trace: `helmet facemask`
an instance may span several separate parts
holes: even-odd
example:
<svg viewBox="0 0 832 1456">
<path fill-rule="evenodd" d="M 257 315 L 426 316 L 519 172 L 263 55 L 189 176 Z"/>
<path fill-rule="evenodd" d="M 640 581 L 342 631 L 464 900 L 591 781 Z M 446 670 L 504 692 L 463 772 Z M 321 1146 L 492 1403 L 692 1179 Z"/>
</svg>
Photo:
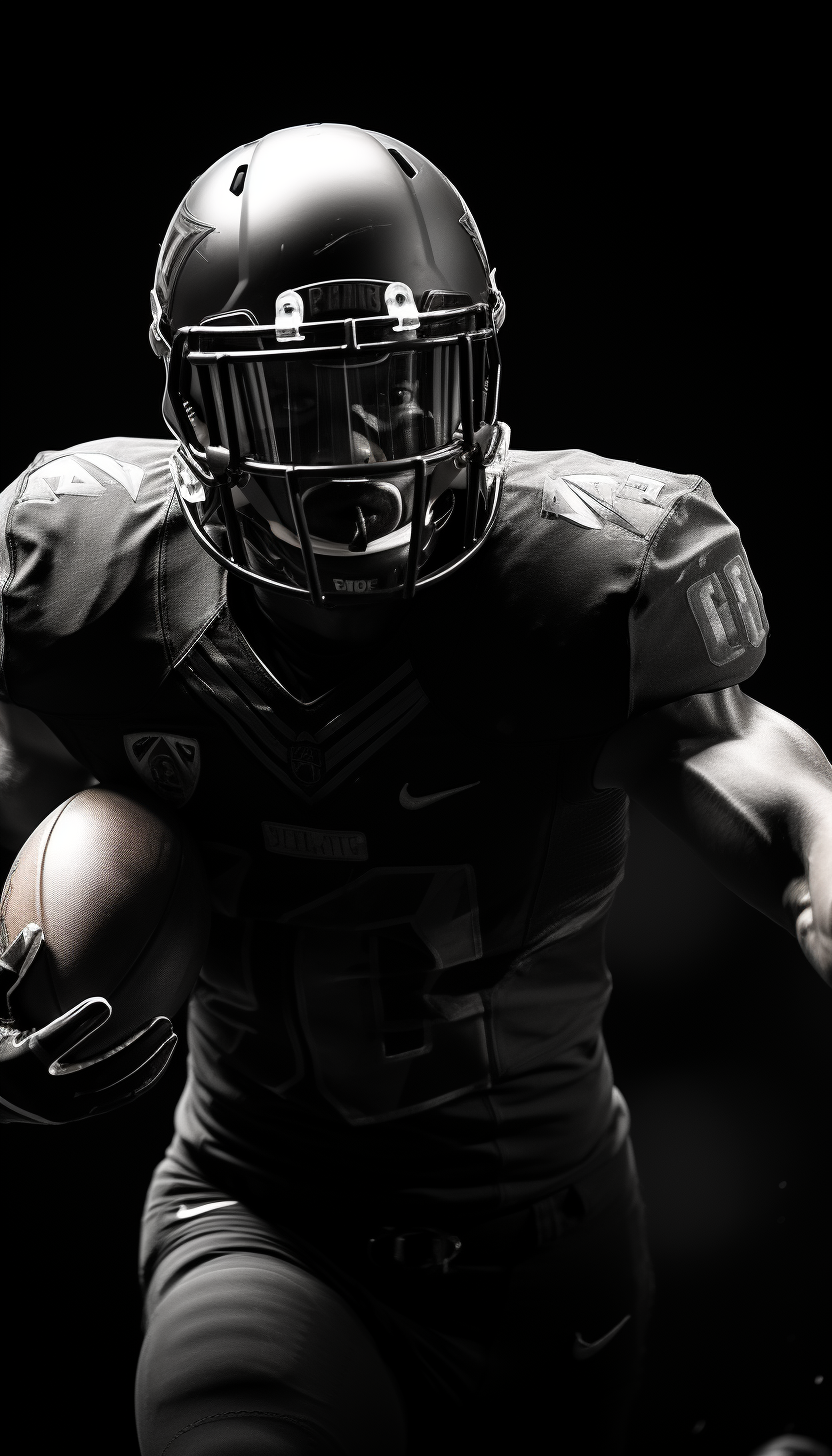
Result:
<svg viewBox="0 0 832 1456">
<path fill-rule="evenodd" d="M 178 334 L 170 356 L 168 393 L 179 433 L 205 496 L 183 502 L 192 528 L 214 526 L 207 539 L 217 548 L 217 525 L 225 525 L 233 567 L 280 591 L 303 591 L 318 603 L 364 599 L 387 593 L 412 595 L 436 547 L 439 533 L 456 513 L 470 550 L 481 538 L 491 512 L 482 469 L 482 445 L 488 446 L 495 423 L 499 359 L 490 305 L 464 302 L 451 309 L 412 310 L 401 327 L 390 316 L 303 322 L 302 308 L 295 336 L 288 339 L 237 314 L 208 320 Z M 422 526 L 413 531 L 414 510 Z"/>
</svg>

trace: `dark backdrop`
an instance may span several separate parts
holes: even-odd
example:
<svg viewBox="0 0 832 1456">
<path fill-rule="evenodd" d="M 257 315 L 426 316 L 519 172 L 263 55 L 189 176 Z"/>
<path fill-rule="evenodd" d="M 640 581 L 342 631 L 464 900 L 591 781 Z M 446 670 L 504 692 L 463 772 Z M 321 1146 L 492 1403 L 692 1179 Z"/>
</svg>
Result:
<svg viewBox="0 0 832 1456">
<path fill-rule="evenodd" d="M 820 581 L 825 567 L 813 341 L 813 193 L 803 159 L 808 128 L 799 96 L 789 111 L 759 73 L 737 87 L 719 67 L 699 75 L 590 65 L 591 42 L 557 55 L 543 36 L 529 36 L 523 65 L 492 36 L 473 62 L 430 65 L 421 52 L 371 53 L 344 34 L 343 67 L 323 85 L 308 48 L 265 45 L 257 81 L 226 42 L 196 57 L 183 42 L 178 66 L 154 51 L 160 39 L 138 27 L 103 59 L 75 32 L 13 92 L 6 114 L 6 215 L 11 247 L 3 321 L 7 346 L 6 476 L 10 481 L 36 452 L 110 434 L 159 434 L 160 367 L 147 348 L 148 296 L 158 244 L 188 182 L 232 146 L 280 126 L 330 118 L 380 128 L 417 146 L 453 178 L 478 220 L 507 302 L 503 414 L 519 447 L 578 446 L 649 465 L 704 474 L 741 530 L 773 624 L 769 654 L 750 691 L 830 743 L 824 712 Z M 614 914 L 608 953 L 617 986 L 606 1025 L 620 1084 L 631 1103 L 657 1267 L 657 1309 L 633 1453 L 745 1453 L 780 1429 L 823 1433 L 823 1319 L 829 1303 L 828 1046 L 832 999 L 787 936 L 735 900 L 674 836 L 636 812 L 627 881 Z M 43 1450 L 82 1427 L 86 1452 L 132 1452 L 131 1373 L 139 1338 L 134 1279 L 136 1226 L 147 1177 L 165 1145 L 185 1062 L 182 1047 L 161 1086 L 129 1112 L 67 1130 L 4 1128 L 3 1262 L 6 1312 L 14 1311 L 15 1340 L 5 1337 L 4 1385 L 40 1424 Z M 80 1415 L 79 1386 L 93 1400 L 93 1414 Z"/>
</svg>

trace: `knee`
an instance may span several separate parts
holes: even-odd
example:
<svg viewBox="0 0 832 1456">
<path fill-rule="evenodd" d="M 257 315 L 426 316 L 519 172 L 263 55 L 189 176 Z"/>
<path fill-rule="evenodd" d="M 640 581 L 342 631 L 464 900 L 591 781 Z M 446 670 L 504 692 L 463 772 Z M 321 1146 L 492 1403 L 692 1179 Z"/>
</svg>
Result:
<svg viewBox="0 0 832 1456">
<path fill-rule="evenodd" d="M 323 1283 L 305 1271 L 267 1256 L 244 1254 L 220 1256 L 186 1274 L 163 1297 L 152 1315 L 141 1354 L 136 1385 L 137 1420 L 142 1456 L 190 1456 L 197 1453 L 306 1455 L 393 1456 L 405 1447 L 404 1422 L 396 1386 L 367 1331 L 347 1304 Z"/>
</svg>

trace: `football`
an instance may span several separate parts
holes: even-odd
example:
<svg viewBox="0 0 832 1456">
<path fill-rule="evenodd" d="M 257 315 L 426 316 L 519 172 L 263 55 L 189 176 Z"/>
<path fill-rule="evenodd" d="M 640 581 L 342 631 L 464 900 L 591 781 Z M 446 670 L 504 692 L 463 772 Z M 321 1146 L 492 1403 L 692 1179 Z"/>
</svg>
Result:
<svg viewBox="0 0 832 1456">
<path fill-rule="evenodd" d="M 0 938 L 7 947 L 27 923 L 37 922 L 45 933 L 41 949 L 13 997 L 17 1026 L 27 1030 L 40 1027 L 92 995 L 106 998 L 113 1008 L 110 1020 L 83 1043 L 83 1059 L 117 1044 L 153 1016 L 172 1016 L 188 996 L 205 953 L 210 923 L 210 904 L 203 870 L 196 848 L 173 818 L 127 796 L 97 786 L 78 793 L 53 810 L 24 843 L 8 875 L 0 902 Z"/>
</svg>

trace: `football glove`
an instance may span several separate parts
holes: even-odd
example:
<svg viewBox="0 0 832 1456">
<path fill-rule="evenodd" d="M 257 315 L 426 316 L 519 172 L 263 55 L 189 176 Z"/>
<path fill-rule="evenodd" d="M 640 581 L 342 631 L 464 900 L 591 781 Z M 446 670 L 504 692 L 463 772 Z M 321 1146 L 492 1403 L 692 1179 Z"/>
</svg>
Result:
<svg viewBox="0 0 832 1456">
<path fill-rule="evenodd" d="M 21 1026 L 14 1012 L 21 987 L 41 951 L 44 936 L 40 925 L 28 924 L 0 957 L 0 997 L 5 993 L 8 1015 L 0 1018 L 0 1122 L 61 1124 L 99 1115 L 129 1103 L 155 1083 L 163 1073 L 178 1040 L 167 1017 L 157 1017 L 136 1029 L 116 1046 L 85 1060 L 82 1041 L 108 1021 L 113 1009 L 103 997 L 89 997 L 39 1029 Z"/>
</svg>

